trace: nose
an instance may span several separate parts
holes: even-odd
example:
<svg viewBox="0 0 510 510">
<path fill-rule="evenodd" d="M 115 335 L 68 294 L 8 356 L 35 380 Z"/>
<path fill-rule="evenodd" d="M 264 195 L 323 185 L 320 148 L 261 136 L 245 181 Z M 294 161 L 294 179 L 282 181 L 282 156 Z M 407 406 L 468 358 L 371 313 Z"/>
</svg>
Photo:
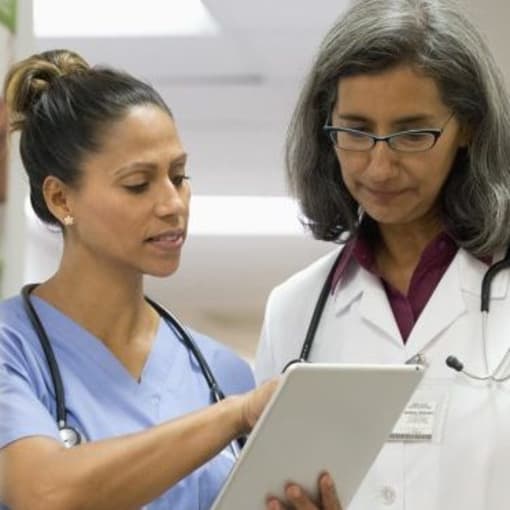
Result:
<svg viewBox="0 0 510 510">
<path fill-rule="evenodd" d="M 189 199 L 189 194 L 183 190 L 179 190 L 170 179 L 165 179 L 165 181 L 159 186 L 155 203 L 155 212 L 158 217 L 173 216 L 179 216 L 184 215 L 187 211 Z"/>
<path fill-rule="evenodd" d="M 370 151 L 367 152 L 369 161 L 364 173 L 368 173 L 373 182 L 384 182 L 398 175 L 398 166 L 397 162 L 398 158 L 395 152 L 386 141 L 379 140 Z"/>
</svg>

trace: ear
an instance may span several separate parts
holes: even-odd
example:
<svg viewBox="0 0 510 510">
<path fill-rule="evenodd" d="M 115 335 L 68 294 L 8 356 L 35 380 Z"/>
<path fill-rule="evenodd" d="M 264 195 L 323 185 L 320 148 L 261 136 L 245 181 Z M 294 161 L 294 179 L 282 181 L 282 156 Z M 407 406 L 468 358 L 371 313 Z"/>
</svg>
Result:
<svg viewBox="0 0 510 510">
<path fill-rule="evenodd" d="M 62 224 L 66 216 L 72 216 L 72 203 L 70 189 L 65 183 L 55 176 L 50 175 L 45 178 L 43 183 L 42 190 L 47 207 L 54 217 Z"/>
</svg>

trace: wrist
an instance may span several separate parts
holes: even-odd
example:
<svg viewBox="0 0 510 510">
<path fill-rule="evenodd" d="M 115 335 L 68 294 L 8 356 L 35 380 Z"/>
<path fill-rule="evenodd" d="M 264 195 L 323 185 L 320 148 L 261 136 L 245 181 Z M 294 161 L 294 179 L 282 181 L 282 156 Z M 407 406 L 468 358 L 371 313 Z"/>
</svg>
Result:
<svg viewBox="0 0 510 510">
<path fill-rule="evenodd" d="M 225 401 L 231 409 L 233 422 L 233 429 L 236 437 L 246 434 L 250 428 L 246 417 L 245 406 L 245 400 L 244 396 L 240 395 L 226 397 Z"/>
</svg>

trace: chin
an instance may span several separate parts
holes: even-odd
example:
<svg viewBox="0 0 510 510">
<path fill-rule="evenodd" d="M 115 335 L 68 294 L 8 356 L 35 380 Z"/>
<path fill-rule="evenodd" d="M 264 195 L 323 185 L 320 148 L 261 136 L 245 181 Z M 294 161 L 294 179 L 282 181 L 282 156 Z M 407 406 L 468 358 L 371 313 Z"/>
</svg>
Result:
<svg viewBox="0 0 510 510">
<path fill-rule="evenodd" d="M 394 207 L 385 209 L 369 207 L 364 209 L 365 213 L 370 217 L 376 222 L 382 224 L 404 224 L 412 220 L 412 214 L 406 214 L 406 211 L 401 208 Z"/>
<path fill-rule="evenodd" d="M 162 265 L 158 267 L 146 268 L 145 267 L 144 274 L 154 277 L 158 277 L 161 278 L 168 277 L 176 273 L 179 267 L 179 263 L 174 263 L 172 264 L 168 264 L 165 266 Z"/>
</svg>

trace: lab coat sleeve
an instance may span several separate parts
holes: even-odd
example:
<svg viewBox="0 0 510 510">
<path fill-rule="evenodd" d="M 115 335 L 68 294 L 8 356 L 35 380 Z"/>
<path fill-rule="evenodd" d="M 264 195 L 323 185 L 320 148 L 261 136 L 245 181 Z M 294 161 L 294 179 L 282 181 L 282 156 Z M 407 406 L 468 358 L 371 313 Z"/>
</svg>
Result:
<svg viewBox="0 0 510 510">
<path fill-rule="evenodd" d="M 259 342 L 257 349 L 255 363 L 255 378 L 257 385 L 274 376 L 278 373 L 275 362 L 271 337 L 271 316 L 273 291 L 267 301 L 263 325 Z"/>
<path fill-rule="evenodd" d="M 333 251 L 322 257 L 272 290 L 267 302 L 262 330 L 255 361 L 255 377 L 258 384 L 267 379 L 280 374 L 289 361 L 297 359 L 300 355 L 304 337 L 313 313 L 314 308 L 324 282 L 339 252 L 337 247 Z"/>
</svg>

